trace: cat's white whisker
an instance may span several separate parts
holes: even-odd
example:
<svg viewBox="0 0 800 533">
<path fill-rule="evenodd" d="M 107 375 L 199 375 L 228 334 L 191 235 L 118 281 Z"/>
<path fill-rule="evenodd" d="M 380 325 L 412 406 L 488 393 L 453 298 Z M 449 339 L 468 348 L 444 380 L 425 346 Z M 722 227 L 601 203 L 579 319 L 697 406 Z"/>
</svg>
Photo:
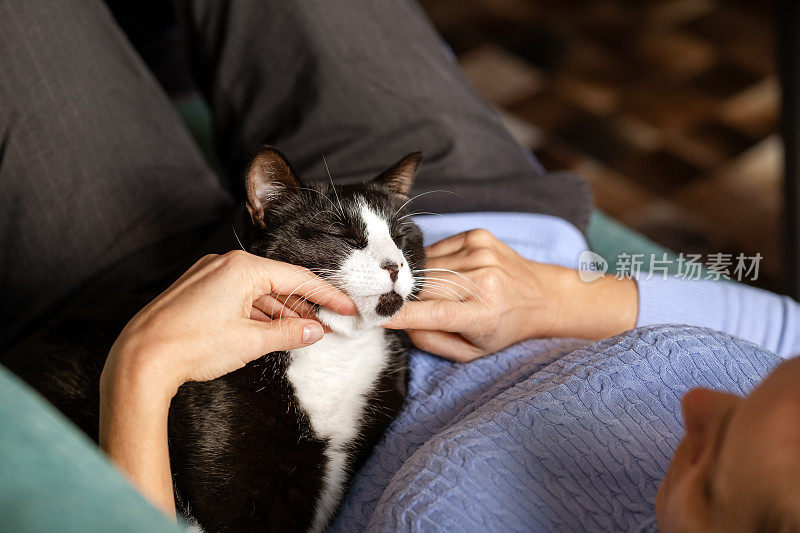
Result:
<svg viewBox="0 0 800 533">
<path fill-rule="evenodd" d="M 243 251 L 244 250 L 246 253 L 247 251 L 239 237 L 236 230 L 235 226 L 232 224 L 231 226 L 236 239 Z"/>
<path fill-rule="evenodd" d="M 427 288 L 437 286 L 445 287 L 445 286 L 464 293 L 466 296 L 470 296 L 483 303 L 486 303 L 482 297 L 466 286 L 453 280 L 449 280 L 441 278 L 435 278 L 431 277 L 426 279 L 425 283 L 421 285 L 421 290 L 425 292 Z"/>
<path fill-rule="evenodd" d="M 306 303 L 312 304 L 313 303 L 307 300 L 316 294 L 320 294 L 329 289 L 326 287 L 322 288 L 318 288 L 310 291 L 299 296 L 300 300 L 288 308 L 293 312 L 297 312 L 297 310 L 303 302 L 308 302 Z"/>
<path fill-rule="evenodd" d="M 333 291 L 334 289 L 330 287 L 318 287 L 305 292 L 303 294 L 295 293 L 291 294 L 298 297 L 298 301 L 288 308 L 293 311 L 294 311 L 304 302 L 311 304 L 314 303 L 307 300 L 310 298 L 318 294 L 321 294 L 327 291 Z"/>
<path fill-rule="evenodd" d="M 396 211 L 394 215 L 395 217 L 403 208 L 414 200 L 426 195 L 430 194 L 439 193 L 447 193 L 454 194 L 458 196 L 463 198 L 463 196 L 453 191 L 440 189 L 436 190 L 427 191 L 423 192 L 412 197 L 405 201 Z"/>
<path fill-rule="evenodd" d="M 323 153 L 322 155 L 323 161 L 330 180 L 332 190 L 336 197 L 339 204 L 340 211 L 343 218 L 345 217 L 344 209 L 342 205 L 341 201 L 335 187 L 330 170 L 325 157 Z"/>
<path fill-rule="evenodd" d="M 416 212 L 412 212 L 397 218 L 398 221 L 412 216 L 425 215 L 431 215 L 440 217 L 444 215 L 441 214 L 432 212 L 423 211 L 420 211 Z"/>
<path fill-rule="evenodd" d="M 435 283 L 429 283 L 424 286 L 420 292 L 420 294 L 426 293 L 431 293 L 433 289 L 439 289 L 455 296 L 460 300 L 465 300 L 469 296 L 473 295 L 467 291 L 463 298 L 462 295 L 463 293 L 456 288 L 451 285 Z"/>
<path fill-rule="evenodd" d="M 333 221 L 332 223 L 327 226 L 327 230 L 330 231 L 332 226 L 337 225 L 344 227 L 346 226 L 342 223 L 337 221 Z"/>
<path fill-rule="evenodd" d="M 458 294 L 458 293 L 451 289 L 446 289 L 442 287 L 433 287 L 428 289 L 427 293 L 437 296 L 443 296 L 445 300 L 458 301 L 464 301 Z"/>
<path fill-rule="evenodd" d="M 330 198 L 320 191 L 309 187 L 297 187 L 298 190 L 303 190 L 313 192 L 319 195 L 326 200 L 331 203 L 332 207 L 337 210 L 337 206 Z M 341 216 L 339 213 L 328 211 L 332 213 L 338 217 Z"/>
<path fill-rule="evenodd" d="M 488 293 L 462 273 L 453 270 L 442 268 L 425 268 L 421 269 L 416 269 L 412 272 L 416 273 L 434 272 L 443 272 L 453 274 L 461 278 L 473 286 L 478 290 L 484 294 L 490 301 L 494 301 L 490 294 Z M 427 276 L 426 279 L 430 279 L 430 276 Z M 435 279 L 444 280 L 441 278 L 437 278 Z"/>
<path fill-rule="evenodd" d="M 443 284 L 450 284 L 449 286 L 457 288 L 463 290 L 468 295 L 474 297 L 478 301 L 484 304 L 488 303 L 477 294 L 463 285 L 453 280 L 449 280 L 441 278 L 429 277 L 422 286 L 422 291 L 425 291 L 427 287 L 438 286 L 448 286 Z"/>
<path fill-rule="evenodd" d="M 308 222 L 313 222 L 318 216 L 329 213 L 339 218 L 339 214 L 333 211 L 329 210 L 323 210 L 318 212 L 311 217 Z M 336 207 L 335 205 L 334 208 Z"/>
</svg>

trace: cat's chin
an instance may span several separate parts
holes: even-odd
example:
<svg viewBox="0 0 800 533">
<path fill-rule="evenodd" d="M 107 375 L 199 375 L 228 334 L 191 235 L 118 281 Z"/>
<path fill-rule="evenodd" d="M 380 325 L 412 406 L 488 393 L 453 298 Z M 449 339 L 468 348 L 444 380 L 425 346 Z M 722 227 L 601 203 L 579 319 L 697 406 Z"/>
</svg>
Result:
<svg viewBox="0 0 800 533">
<path fill-rule="evenodd" d="M 334 332 L 342 335 L 351 336 L 358 334 L 359 332 L 381 326 L 390 320 L 393 315 L 381 315 L 375 312 L 375 304 L 370 304 L 364 309 L 358 304 L 359 314 L 352 316 L 341 315 L 321 306 L 317 311 L 317 316 L 320 321 Z"/>
</svg>

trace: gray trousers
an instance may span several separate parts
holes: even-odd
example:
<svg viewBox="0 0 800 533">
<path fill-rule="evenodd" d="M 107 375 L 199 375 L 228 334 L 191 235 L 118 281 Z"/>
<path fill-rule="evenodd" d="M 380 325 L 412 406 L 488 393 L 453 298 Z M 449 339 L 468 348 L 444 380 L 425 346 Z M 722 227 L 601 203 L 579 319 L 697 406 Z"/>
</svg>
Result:
<svg viewBox="0 0 800 533">
<path fill-rule="evenodd" d="M 85 288 L 115 270 L 114 283 L 147 283 L 199 253 L 202 238 L 222 223 L 240 198 L 241 188 L 225 189 L 199 152 L 173 106 L 101 1 L 3 0 L 0 9 L 0 348 L 77 298 Z M 413 210 L 441 212 L 493 210 L 539 212 L 563 217 L 585 230 L 591 205 L 586 185 L 574 175 L 542 173 L 465 81 L 453 59 L 418 6 L 407 0 L 292 0 L 254 1 L 180 0 L 175 7 L 187 36 L 194 75 L 212 109 L 218 155 L 229 176 L 240 176 L 251 152 L 262 143 L 275 144 L 287 155 L 302 178 L 324 177 L 323 153 L 337 182 L 372 176 L 408 152 L 421 149 L 425 158 L 412 194 L 441 190 L 456 192 L 424 194 L 414 202 Z"/>
</svg>

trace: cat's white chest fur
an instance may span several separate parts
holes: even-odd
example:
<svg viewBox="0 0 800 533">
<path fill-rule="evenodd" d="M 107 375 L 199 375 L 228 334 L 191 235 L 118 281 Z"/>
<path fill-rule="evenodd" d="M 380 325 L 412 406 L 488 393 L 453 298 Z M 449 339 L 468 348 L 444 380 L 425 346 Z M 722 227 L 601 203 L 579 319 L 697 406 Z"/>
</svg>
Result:
<svg viewBox="0 0 800 533">
<path fill-rule="evenodd" d="M 326 524 L 342 495 L 345 480 L 349 446 L 357 435 L 363 419 L 367 396 L 374 386 L 381 372 L 386 368 L 390 351 L 389 340 L 381 327 L 355 332 L 352 336 L 330 333 L 313 345 L 290 352 L 290 360 L 286 375 L 293 387 L 297 400 L 307 414 L 315 437 L 328 441 L 326 452 L 328 462 L 323 482 L 322 492 L 312 525 L 312 531 L 318 531 Z"/>
</svg>

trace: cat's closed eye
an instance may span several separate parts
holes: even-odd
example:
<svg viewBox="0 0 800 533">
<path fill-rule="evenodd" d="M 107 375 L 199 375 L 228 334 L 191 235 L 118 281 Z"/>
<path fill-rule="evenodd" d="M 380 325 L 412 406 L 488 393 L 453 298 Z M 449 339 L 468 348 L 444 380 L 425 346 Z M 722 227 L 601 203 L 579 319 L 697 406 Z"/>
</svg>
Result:
<svg viewBox="0 0 800 533">
<path fill-rule="evenodd" d="M 407 241 L 407 231 L 408 229 L 406 224 L 396 222 L 392 224 L 390 231 L 391 237 L 395 244 L 402 249 L 405 245 Z"/>
<path fill-rule="evenodd" d="M 368 245 L 366 237 L 355 232 L 351 231 L 346 228 L 334 226 L 321 231 L 323 235 L 343 241 L 355 248 L 364 248 Z"/>
<path fill-rule="evenodd" d="M 392 239 L 397 246 L 402 249 L 405 247 L 406 241 L 406 237 L 404 234 L 400 233 L 394 233 L 391 235 Z"/>
</svg>

